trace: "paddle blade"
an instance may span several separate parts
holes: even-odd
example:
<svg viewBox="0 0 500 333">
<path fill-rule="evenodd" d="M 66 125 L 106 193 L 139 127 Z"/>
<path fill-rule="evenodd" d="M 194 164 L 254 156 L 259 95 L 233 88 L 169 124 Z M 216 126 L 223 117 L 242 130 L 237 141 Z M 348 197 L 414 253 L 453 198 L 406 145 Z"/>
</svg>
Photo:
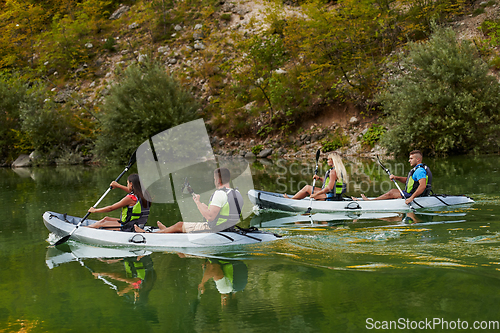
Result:
<svg viewBox="0 0 500 333">
<path fill-rule="evenodd" d="M 320 149 L 318 149 L 316 153 L 316 163 L 318 163 L 320 155 Z"/>
<path fill-rule="evenodd" d="M 57 241 L 54 245 L 54 246 L 58 246 L 67 242 L 71 236 L 72 235 L 67 235 L 63 237 Z"/>
</svg>

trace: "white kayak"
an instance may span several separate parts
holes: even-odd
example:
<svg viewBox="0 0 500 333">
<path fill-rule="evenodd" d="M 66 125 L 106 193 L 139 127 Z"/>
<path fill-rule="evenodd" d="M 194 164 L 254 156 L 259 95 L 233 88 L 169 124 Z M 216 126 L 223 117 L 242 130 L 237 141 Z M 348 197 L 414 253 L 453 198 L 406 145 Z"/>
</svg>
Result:
<svg viewBox="0 0 500 333">
<path fill-rule="evenodd" d="M 165 250 L 172 249 L 212 247 L 219 246 L 228 246 L 252 244 L 275 240 L 281 237 L 273 233 L 264 232 L 257 230 L 250 230 L 244 229 L 237 232 L 175 233 L 166 234 L 154 232 L 158 229 L 152 229 L 153 232 L 140 233 L 127 232 L 90 228 L 84 227 L 97 222 L 89 219 L 84 221 L 78 229 L 72 234 L 71 239 L 84 243 L 101 246 L 139 248 Z M 48 211 L 43 214 L 44 223 L 48 230 L 60 237 L 68 236 L 74 228 L 81 220 L 81 218 Z"/>
<path fill-rule="evenodd" d="M 354 201 L 348 197 L 341 201 L 320 201 L 312 200 L 312 204 L 309 198 L 297 200 L 286 198 L 282 194 L 256 190 L 248 190 L 248 196 L 251 202 L 260 209 L 273 209 L 285 211 L 301 212 L 306 211 L 311 207 L 311 212 L 336 212 L 359 211 L 364 211 L 383 212 L 387 211 L 394 212 L 405 212 L 415 209 L 468 204 L 475 202 L 471 198 L 466 196 L 442 195 L 431 195 L 417 198 L 409 205 L 405 204 L 405 199 L 375 200 L 362 200 Z"/>
</svg>

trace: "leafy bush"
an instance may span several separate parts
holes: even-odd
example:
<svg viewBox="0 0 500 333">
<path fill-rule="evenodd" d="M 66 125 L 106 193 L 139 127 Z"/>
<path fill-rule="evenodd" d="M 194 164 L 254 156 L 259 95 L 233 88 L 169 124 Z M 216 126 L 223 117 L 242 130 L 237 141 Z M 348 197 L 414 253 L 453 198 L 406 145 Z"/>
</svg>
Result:
<svg viewBox="0 0 500 333">
<path fill-rule="evenodd" d="M 51 99 L 47 92 L 49 90 L 42 84 L 37 84 L 29 90 L 25 100 L 21 105 L 20 114 L 20 118 L 22 121 L 22 131 L 28 136 L 33 148 L 39 152 L 42 156 L 53 155 L 57 156 L 61 151 L 70 147 L 75 138 L 78 129 L 72 122 L 73 115 L 70 110 L 62 108 Z"/>
<path fill-rule="evenodd" d="M 349 143 L 349 137 L 345 135 L 340 131 L 342 130 L 337 130 L 333 135 L 332 137 L 328 137 L 325 139 L 321 141 L 322 146 L 322 150 L 325 154 L 327 152 L 336 150 L 345 146 Z"/>
<path fill-rule="evenodd" d="M 112 52 L 116 51 L 115 44 L 116 46 L 116 42 L 114 38 L 113 37 L 108 37 L 103 45 L 103 48 L 111 52 Z"/>
<path fill-rule="evenodd" d="M 21 81 L 17 76 L 12 77 L 4 75 L 0 75 L 0 123 L 2 124 L 0 127 L 0 161 L 4 159 L 14 160 L 18 154 L 26 152 L 26 148 L 30 148 L 25 145 L 26 138 L 21 131 L 21 125 L 22 123 L 19 118 L 20 114 L 19 112 L 20 106 L 25 101 L 28 86 Z"/>
<path fill-rule="evenodd" d="M 130 66 L 118 76 L 118 81 L 111 89 L 102 107 L 101 130 L 97 139 L 95 152 L 98 158 L 117 163 L 127 161 L 133 151 L 144 141 L 155 134 L 167 129 L 192 120 L 196 118 L 196 110 L 200 107 L 191 94 L 185 91 L 176 80 L 166 73 L 164 68 L 161 64 L 154 62 L 137 63 Z"/>
<path fill-rule="evenodd" d="M 420 149 L 430 154 L 440 155 L 484 151 L 498 148 L 500 143 L 498 138 L 500 118 L 499 112 L 500 102 L 500 86 L 497 80 L 488 74 L 488 66 L 479 58 L 473 45 L 467 41 L 457 42 L 455 33 L 450 29 L 433 27 L 435 31 L 427 43 L 410 44 L 409 51 L 393 74 L 386 92 L 382 94 L 379 99 L 388 115 L 387 122 L 389 129 L 380 142 L 387 147 L 389 151 L 403 155 L 414 149 Z"/>
<path fill-rule="evenodd" d="M 263 145 L 259 144 L 255 146 L 254 145 L 251 149 L 251 152 L 256 155 L 258 155 L 263 149 Z"/>
<path fill-rule="evenodd" d="M 371 147 L 372 147 L 376 144 L 375 143 L 379 141 L 386 131 L 386 128 L 381 125 L 375 124 L 374 123 L 362 137 L 362 143 Z"/>
</svg>

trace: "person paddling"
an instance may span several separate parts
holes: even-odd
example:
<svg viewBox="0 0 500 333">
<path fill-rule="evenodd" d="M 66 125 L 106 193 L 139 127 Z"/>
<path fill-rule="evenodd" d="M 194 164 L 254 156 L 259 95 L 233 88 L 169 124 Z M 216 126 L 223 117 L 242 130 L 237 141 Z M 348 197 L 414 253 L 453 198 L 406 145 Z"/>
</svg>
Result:
<svg viewBox="0 0 500 333">
<path fill-rule="evenodd" d="M 412 150 L 409 155 L 409 162 L 412 168 L 406 177 L 390 175 L 390 179 L 398 181 L 405 184 L 405 190 L 401 192 L 404 195 L 406 204 L 410 204 L 417 196 L 427 195 L 431 188 L 432 178 L 432 174 L 428 166 L 422 163 L 423 155 L 420 150 Z M 368 199 L 363 193 L 361 196 L 363 200 L 376 200 L 395 199 L 403 197 L 398 189 L 391 189 L 391 190 L 378 197 L 373 199 Z M 353 200 L 359 200 L 358 198 L 352 197 Z"/>
<path fill-rule="evenodd" d="M 200 201 L 200 195 L 193 193 L 193 199 L 198 209 L 207 222 L 186 222 L 180 221 L 168 228 L 159 221 L 157 223 L 159 229 L 158 233 L 179 233 L 202 232 L 213 232 L 222 231 L 235 225 L 239 222 L 241 210 L 243 205 L 243 198 L 238 190 L 230 188 L 230 171 L 226 168 L 219 168 L 214 170 L 214 182 L 216 189 L 209 201 L 208 206 Z M 135 232 L 143 232 L 145 231 L 136 225 Z"/>
<path fill-rule="evenodd" d="M 118 188 L 128 193 L 125 197 L 118 202 L 112 205 L 100 208 L 91 207 L 88 211 L 91 213 L 105 213 L 114 211 L 122 208 L 121 218 L 105 217 L 99 221 L 89 226 L 91 228 L 104 228 L 114 230 L 128 231 L 130 232 L 134 231 L 134 224 L 142 227 L 146 224 L 151 204 L 150 200 L 146 199 L 142 190 L 140 180 L 138 174 L 131 174 L 127 179 L 127 186 L 122 185 L 114 181 L 109 185 L 114 189 Z M 149 196 L 146 191 L 146 196 Z"/>
<path fill-rule="evenodd" d="M 302 199 L 308 196 L 316 200 L 337 201 L 342 200 L 342 194 L 346 192 L 347 176 L 345 167 L 339 154 L 335 152 L 333 152 L 328 155 L 328 164 L 331 168 L 326 172 L 324 177 L 317 176 L 316 173 L 312 178 L 323 182 L 323 186 L 320 188 L 309 185 L 305 185 L 301 190 L 294 195 L 291 199 Z M 284 193 L 284 197 L 288 198 L 288 196 Z"/>
</svg>

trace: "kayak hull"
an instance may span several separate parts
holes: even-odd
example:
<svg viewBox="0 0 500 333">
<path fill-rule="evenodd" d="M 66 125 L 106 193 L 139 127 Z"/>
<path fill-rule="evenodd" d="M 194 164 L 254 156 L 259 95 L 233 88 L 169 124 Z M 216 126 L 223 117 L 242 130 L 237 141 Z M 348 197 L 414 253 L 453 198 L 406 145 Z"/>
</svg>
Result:
<svg viewBox="0 0 500 333">
<path fill-rule="evenodd" d="M 191 233 L 172 233 L 168 234 L 153 232 L 139 233 L 115 231 L 111 230 L 87 228 L 86 226 L 96 222 L 95 220 L 85 220 L 79 228 L 72 234 L 71 239 L 80 242 L 100 246 L 141 248 L 165 250 L 170 249 L 178 250 L 184 248 L 201 248 L 223 246 L 228 246 L 252 244 L 276 240 L 281 237 L 272 233 L 257 231 L 247 233 L 243 232 Z M 45 225 L 49 231 L 60 237 L 68 236 L 81 220 L 80 218 L 58 213 L 48 211 L 43 214 L 43 220 Z"/>
<path fill-rule="evenodd" d="M 261 209 L 273 209 L 285 211 L 300 212 L 306 211 L 311 207 L 311 212 L 337 212 L 360 211 L 385 212 L 406 212 L 415 209 L 469 204 L 474 202 L 470 197 L 464 196 L 434 195 L 416 198 L 410 205 L 405 204 L 405 199 L 355 201 L 346 198 L 342 201 L 318 201 L 314 200 L 311 202 L 309 198 L 297 200 L 286 198 L 281 194 L 270 192 L 256 190 L 252 190 L 247 191 L 250 201 Z"/>
</svg>

